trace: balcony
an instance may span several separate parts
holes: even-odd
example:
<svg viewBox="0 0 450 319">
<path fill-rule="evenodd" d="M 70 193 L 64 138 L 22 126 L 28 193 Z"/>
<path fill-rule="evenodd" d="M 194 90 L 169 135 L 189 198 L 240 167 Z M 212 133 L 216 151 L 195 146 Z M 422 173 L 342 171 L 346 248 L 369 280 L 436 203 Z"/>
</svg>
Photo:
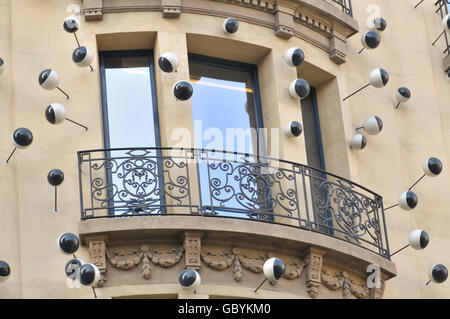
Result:
<svg viewBox="0 0 450 319">
<path fill-rule="evenodd" d="M 170 148 L 132 148 L 128 149 L 104 149 L 78 152 L 82 224 L 91 220 L 113 220 L 137 217 L 156 225 L 164 218 L 177 216 L 187 224 L 190 217 L 194 223 L 201 223 L 205 220 L 216 220 L 223 225 L 232 220 L 244 220 L 253 224 L 250 233 L 262 227 L 270 232 L 270 224 L 275 229 L 283 229 L 278 226 L 300 229 L 304 232 L 319 233 L 360 247 L 375 253 L 389 261 L 390 255 L 385 223 L 382 197 L 361 186 L 341 177 L 301 164 L 260 156 L 211 150 Z M 132 227 L 139 228 L 139 222 L 133 218 L 137 225 Z"/>
</svg>

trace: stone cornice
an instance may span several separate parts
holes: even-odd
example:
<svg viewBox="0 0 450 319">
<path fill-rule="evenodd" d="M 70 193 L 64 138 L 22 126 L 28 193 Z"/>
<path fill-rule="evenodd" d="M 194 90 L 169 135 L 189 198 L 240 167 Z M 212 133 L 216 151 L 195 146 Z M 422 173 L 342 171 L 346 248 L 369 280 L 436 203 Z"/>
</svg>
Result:
<svg viewBox="0 0 450 319">
<path fill-rule="evenodd" d="M 233 16 L 242 21 L 273 29 L 276 36 L 286 39 L 295 36 L 329 53 L 331 60 L 338 64 L 344 63 L 346 59 L 346 39 L 358 32 L 358 25 L 357 21 L 326 1 L 308 0 L 267 0 L 263 1 L 241 0 L 187 0 L 183 1 L 177 0 L 134 0 L 133 2 L 109 0 L 83 0 L 83 10 L 86 21 L 101 20 L 104 14 L 123 12 L 137 12 L 141 11 L 160 12 L 164 18 L 177 18 L 183 13 L 189 13 L 221 17 Z"/>
</svg>

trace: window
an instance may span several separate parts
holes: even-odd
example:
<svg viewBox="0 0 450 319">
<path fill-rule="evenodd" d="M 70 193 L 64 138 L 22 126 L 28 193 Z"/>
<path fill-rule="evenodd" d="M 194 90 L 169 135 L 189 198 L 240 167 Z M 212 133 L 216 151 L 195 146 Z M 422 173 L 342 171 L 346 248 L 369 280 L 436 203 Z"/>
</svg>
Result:
<svg viewBox="0 0 450 319">
<path fill-rule="evenodd" d="M 200 148 L 252 154 L 265 154 L 264 146 L 258 142 L 259 129 L 263 127 L 257 77 L 256 66 L 195 55 L 189 55 L 190 79 L 194 89 L 192 101 L 195 147 Z M 260 172 L 260 168 L 255 162 L 255 158 L 238 155 L 225 155 L 219 152 L 207 152 L 203 162 L 199 164 L 199 169 L 202 205 L 207 212 L 233 217 L 269 218 L 271 209 L 269 203 L 270 189 L 262 189 L 261 184 L 265 177 Z M 227 165 L 222 165 L 224 159 Z"/>
<path fill-rule="evenodd" d="M 154 75 L 153 54 L 149 51 L 100 52 L 101 68 L 104 139 L 106 160 L 104 165 L 106 172 L 107 187 L 106 191 L 110 214 L 151 214 L 163 212 L 164 198 L 160 194 L 162 185 L 164 185 L 160 160 L 160 149 L 153 149 L 160 146 L 160 138 L 156 92 Z"/>
</svg>

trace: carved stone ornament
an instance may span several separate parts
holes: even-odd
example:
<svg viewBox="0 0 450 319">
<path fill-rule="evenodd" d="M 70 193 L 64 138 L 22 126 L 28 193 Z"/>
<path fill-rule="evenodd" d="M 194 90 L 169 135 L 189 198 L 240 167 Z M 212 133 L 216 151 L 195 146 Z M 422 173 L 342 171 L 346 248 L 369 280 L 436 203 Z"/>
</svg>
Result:
<svg viewBox="0 0 450 319">
<path fill-rule="evenodd" d="M 143 278 L 148 279 L 151 277 L 151 264 L 162 267 L 167 268 L 171 267 L 179 263 L 182 258 L 184 252 L 184 248 L 165 250 L 152 249 L 147 245 L 141 245 L 139 249 L 122 249 L 118 248 L 111 251 L 106 250 L 106 256 L 111 265 L 117 269 L 122 270 L 130 270 L 136 267 L 142 262 L 141 270 Z"/>
<path fill-rule="evenodd" d="M 185 232 L 184 237 L 184 243 L 183 243 L 185 251 L 185 269 L 193 269 L 198 270 L 201 266 L 201 259 L 200 255 L 201 251 L 201 242 L 202 234 L 193 232 Z"/>
<path fill-rule="evenodd" d="M 369 299 L 369 289 L 366 284 L 364 280 L 356 281 L 350 278 L 346 272 L 330 273 L 324 269 L 322 271 L 322 282 L 325 287 L 333 291 L 341 289 L 343 298 L 348 300 L 352 296 L 358 299 Z M 384 292 L 385 286 L 385 282 L 381 280 L 381 287 L 375 290 L 375 294 L 376 298 L 381 298 Z"/>
<path fill-rule="evenodd" d="M 323 250 L 318 249 L 311 247 L 306 250 L 305 258 L 306 270 L 306 276 L 305 281 L 307 292 L 311 298 L 316 298 L 318 295 L 321 282 L 321 272 L 323 260 L 323 256 L 327 253 Z"/>
<path fill-rule="evenodd" d="M 254 273 L 263 273 L 264 262 L 272 256 L 266 253 L 257 253 L 253 254 L 242 252 L 237 248 L 234 248 L 230 251 L 221 251 L 219 252 L 207 250 L 201 252 L 201 259 L 208 268 L 219 271 L 225 270 L 231 267 L 234 280 L 240 282 L 243 278 L 244 269 Z M 292 280 L 298 278 L 302 273 L 305 263 L 301 261 L 286 262 L 287 269 L 283 278 Z M 277 282 L 275 281 L 268 281 L 273 285 Z"/>
<path fill-rule="evenodd" d="M 100 271 L 101 276 L 99 281 L 95 287 L 103 287 L 106 281 L 106 240 L 108 240 L 104 237 L 97 237 L 95 238 L 86 238 L 88 246 L 89 254 L 91 263 L 97 266 Z"/>
</svg>

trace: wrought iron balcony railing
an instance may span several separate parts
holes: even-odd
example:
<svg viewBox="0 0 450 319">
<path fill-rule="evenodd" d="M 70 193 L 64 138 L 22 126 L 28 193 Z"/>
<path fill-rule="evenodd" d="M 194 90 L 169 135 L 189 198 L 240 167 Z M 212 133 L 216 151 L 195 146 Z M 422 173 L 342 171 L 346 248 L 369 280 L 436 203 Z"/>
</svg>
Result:
<svg viewBox="0 0 450 319">
<path fill-rule="evenodd" d="M 438 0 L 435 4 L 437 7 L 436 13 L 440 13 L 441 21 L 448 13 L 449 15 L 450 5 L 450 0 Z M 447 56 L 450 55 L 450 34 L 446 31 L 444 31 L 445 47 L 443 53 L 447 55 Z"/>
<path fill-rule="evenodd" d="M 175 214 L 210 217 L 241 218 L 256 221 L 281 224 L 321 233 L 341 239 L 372 251 L 386 258 L 390 258 L 382 198 L 369 190 L 344 178 L 301 164 L 254 155 L 197 149 L 159 148 L 132 148 L 128 149 L 107 149 L 78 152 L 81 207 L 81 219 L 134 216 L 157 216 Z"/>
<path fill-rule="evenodd" d="M 351 0 L 325 0 L 339 7 L 342 11 L 343 12 L 352 17 L 353 17 L 353 14 Z"/>
</svg>

